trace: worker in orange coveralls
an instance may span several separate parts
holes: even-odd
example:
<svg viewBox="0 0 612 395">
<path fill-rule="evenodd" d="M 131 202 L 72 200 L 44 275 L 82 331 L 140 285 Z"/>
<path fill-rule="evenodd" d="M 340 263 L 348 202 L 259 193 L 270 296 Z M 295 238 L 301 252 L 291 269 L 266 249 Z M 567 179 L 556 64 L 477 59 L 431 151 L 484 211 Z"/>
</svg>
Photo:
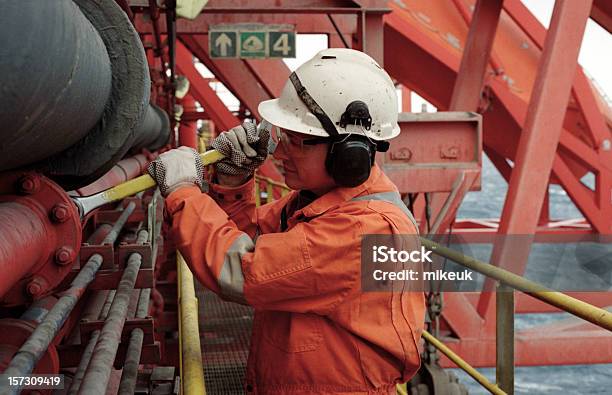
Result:
<svg viewBox="0 0 612 395">
<path fill-rule="evenodd" d="M 166 209 L 172 219 L 171 233 L 179 250 L 200 282 L 223 298 L 255 307 L 255 314 L 245 386 L 246 393 L 269 394 L 395 394 L 395 384 L 406 381 L 418 370 L 420 362 L 418 346 L 424 323 L 424 302 L 422 292 L 361 292 L 361 239 L 364 234 L 418 234 L 417 228 L 394 185 L 374 162 L 374 152 L 388 149 L 387 140 L 398 135 L 396 90 L 387 73 L 369 56 L 351 49 L 329 49 L 322 51 L 295 71 L 285 85 L 280 98 L 263 102 L 259 106 L 260 115 L 274 126 L 271 131 L 246 123 L 220 135 L 211 144 L 227 157 L 218 163 L 208 193 L 202 193 L 203 175 L 202 164 L 195 151 L 185 147 L 165 152 L 148 168 L 166 197 Z M 274 157 L 282 162 L 286 184 L 294 190 L 280 200 L 255 208 L 253 172 L 274 148 Z"/>
</svg>

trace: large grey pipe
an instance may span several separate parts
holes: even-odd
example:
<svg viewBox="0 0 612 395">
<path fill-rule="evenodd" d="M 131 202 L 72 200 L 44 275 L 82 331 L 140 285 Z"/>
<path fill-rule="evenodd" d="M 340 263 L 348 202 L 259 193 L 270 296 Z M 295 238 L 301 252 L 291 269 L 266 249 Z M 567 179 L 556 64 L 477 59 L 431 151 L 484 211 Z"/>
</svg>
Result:
<svg viewBox="0 0 612 395">
<path fill-rule="evenodd" d="M 31 0 L 20 1 L 0 0 L 0 130 L 0 170 L 13 168 L 34 162 L 58 153 L 83 138 L 101 117 L 111 92 L 111 65 L 104 43 L 98 33 L 72 0 L 39 1 Z"/>
<path fill-rule="evenodd" d="M 167 115 L 160 108 L 149 106 L 150 82 L 146 57 L 139 37 L 130 21 L 114 0 L 26 0 L 20 1 L 0 0 L 0 143 L 0 171 L 25 166 L 41 171 L 68 189 L 74 189 L 92 182 L 104 174 L 131 149 L 157 149 L 167 141 L 170 133 Z"/>
</svg>

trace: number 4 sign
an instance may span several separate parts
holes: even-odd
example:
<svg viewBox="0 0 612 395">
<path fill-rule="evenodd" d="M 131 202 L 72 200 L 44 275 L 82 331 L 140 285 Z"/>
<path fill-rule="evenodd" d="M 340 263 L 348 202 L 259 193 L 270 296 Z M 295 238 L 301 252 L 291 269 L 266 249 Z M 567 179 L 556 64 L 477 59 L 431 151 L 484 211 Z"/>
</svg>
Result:
<svg viewBox="0 0 612 395">
<path fill-rule="evenodd" d="M 271 25 L 252 23 L 239 23 L 237 24 L 229 24 L 211 25 L 209 29 L 209 53 L 211 58 L 233 58 L 252 59 L 275 58 L 296 58 L 296 39 L 295 26 L 287 24 Z"/>
<path fill-rule="evenodd" d="M 286 58 L 295 58 L 296 54 L 295 41 L 295 32 L 280 32 L 269 31 L 269 57 Z"/>
</svg>

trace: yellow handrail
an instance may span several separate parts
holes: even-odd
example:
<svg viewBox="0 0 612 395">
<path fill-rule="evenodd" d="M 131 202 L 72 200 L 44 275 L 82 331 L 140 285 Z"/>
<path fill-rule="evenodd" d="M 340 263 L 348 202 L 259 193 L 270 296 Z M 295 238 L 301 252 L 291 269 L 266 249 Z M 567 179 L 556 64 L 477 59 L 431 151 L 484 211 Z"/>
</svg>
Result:
<svg viewBox="0 0 612 395">
<path fill-rule="evenodd" d="M 189 395 L 202 394 L 206 394 L 198 321 L 198 301 L 195 294 L 193 275 L 183 258 L 177 250 L 177 260 L 178 282 L 179 297 L 178 301 L 179 307 L 179 342 L 181 350 L 180 367 L 182 394 Z"/>
<path fill-rule="evenodd" d="M 423 338 L 438 349 L 460 368 L 472 377 L 484 387 L 492 393 L 498 395 L 505 395 L 506 393 L 495 384 L 491 383 L 488 379 L 469 364 L 440 341 L 428 332 L 423 330 Z"/>
<path fill-rule="evenodd" d="M 562 293 L 550 289 L 520 276 L 474 258 L 466 256 L 459 252 L 443 246 L 425 238 L 421 238 L 422 244 L 436 254 L 446 257 L 464 266 L 497 280 L 547 303 L 586 320 L 607 330 L 612 331 L 612 313 Z"/>
<path fill-rule="evenodd" d="M 256 175 L 255 178 L 255 192 L 256 206 L 261 206 L 261 190 L 260 183 L 264 182 L 266 193 L 266 203 L 274 201 L 274 189 L 276 188 L 280 189 L 281 197 L 286 195 L 292 190 L 284 184 L 276 181 L 269 178 Z"/>
</svg>

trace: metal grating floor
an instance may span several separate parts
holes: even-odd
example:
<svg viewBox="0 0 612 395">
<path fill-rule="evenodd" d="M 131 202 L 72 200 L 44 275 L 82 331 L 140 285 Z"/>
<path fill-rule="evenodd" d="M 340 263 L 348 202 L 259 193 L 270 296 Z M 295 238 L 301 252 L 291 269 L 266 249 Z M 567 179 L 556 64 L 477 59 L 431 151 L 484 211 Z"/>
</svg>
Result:
<svg viewBox="0 0 612 395">
<path fill-rule="evenodd" d="M 245 393 L 243 387 L 252 326 L 253 312 L 252 308 L 234 303 L 223 301 L 213 293 L 196 282 L 196 292 L 199 302 L 199 324 L 204 370 L 206 390 L 208 394 L 232 395 Z"/>
</svg>

